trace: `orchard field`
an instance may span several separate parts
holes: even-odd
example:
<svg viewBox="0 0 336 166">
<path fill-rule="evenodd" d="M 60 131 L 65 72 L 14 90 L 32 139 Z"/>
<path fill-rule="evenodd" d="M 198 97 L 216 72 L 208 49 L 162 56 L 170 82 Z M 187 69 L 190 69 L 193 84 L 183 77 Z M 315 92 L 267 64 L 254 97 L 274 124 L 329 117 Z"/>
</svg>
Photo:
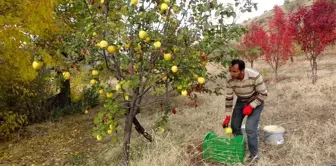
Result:
<svg viewBox="0 0 336 166">
<path fill-rule="evenodd" d="M 252 12 L 258 9 L 258 5 L 254 1 L 236 0 L 230 5 L 214 0 L 191 0 L 186 2 L 177 0 L 61 0 L 23 1 L 10 0 L 0 3 L 0 68 L 2 72 L 0 79 L 0 165 L 137 165 L 141 166 L 154 165 L 221 165 L 204 162 L 198 148 L 207 132 L 213 132 L 221 136 L 228 136 L 221 125 L 225 116 L 230 114 L 231 110 L 225 110 L 225 89 L 229 63 L 234 58 L 244 59 L 247 67 L 252 66 L 262 74 L 268 90 L 268 95 L 261 117 L 259 134 L 261 159 L 256 165 L 268 166 L 279 165 L 321 165 L 336 164 L 336 76 L 336 48 L 336 3 L 331 0 L 319 0 L 304 6 L 297 6 L 288 11 L 282 6 L 274 6 L 272 16 L 264 23 L 250 21 L 248 25 L 235 24 L 235 20 L 238 13 Z M 285 140 L 283 145 L 271 145 L 264 142 L 262 128 L 267 125 L 279 125 L 285 128 Z"/>
<path fill-rule="evenodd" d="M 336 118 L 334 110 L 336 99 L 333 95 L 335 91 L 336 79 L 332 77 L 335 73 L 336 57 L 329 55 L 320 60 L 319 81 L 313 86 L 310 79 L 306 76 L 310 73 L 308 62 L 298 62 L 286 64 L 285 70 L 281 70 L 279 74 L 282 80 L 277 83 L 267 83 L 270 94 L 261 117 L 260 128 L 266 125 L 274 124 L 283 126 L 286 130 L 284 144 L 276 146 L 267 144 L 262 141 L 260 147 L 262 156 L 259 165 L 296 165 L 325 165 L 336 162 Z M 113 144 L 110 136 L 100 142 L 90 135 L 93 124 L 93 120 L 100 108 L 92 108 L 88 113 L 62 118 L 56 122 L 52 122 L 30 125 L 22 131 L 21 136 L 9 141 L 1 143 L 2 151 L 1 165 L 7 165 L 14 164 L 19 165 L 35 163 L 37 165 L 118 165 L 122 155 L 122 143 Z M 133 133 L 132 142 L 133 148 L 132 153 L 133 157 L 131 161 L 135 165 L 143 166 L 151 164 L 156 165 L 192 165 L 197 157 L 188 155 L 188 145 L 197 144 L 207 132 L 212 131 L 219 135 L 224 135 L 224 131 L 221 125 L 225 113 L 222 106 L 225 96 L 212 96 L 199 94 L 199 106 L 195 108 L 189 100 L 179 96 L 173 98 L 178 113 L 170 117 L 164 133 L 158 132 L 152 135 L 156 141 L 150 143 L 137 133 Z M 147 128 L 153 126 L 152 122 L 161 115 L 155 105 L 147 108 L 150 112 L 139 117 Z M 264 74 L 266 78 L 272 78 L 272 70 L 262 61 L 257 61 L 256 65 Z M 218 66 L 208 65 L 209 72 L 219 72 Z M 297 61 L 304 60 L 297 57 Z M 262 129 L 260 139 L 262 140 Z"/>
</svg>

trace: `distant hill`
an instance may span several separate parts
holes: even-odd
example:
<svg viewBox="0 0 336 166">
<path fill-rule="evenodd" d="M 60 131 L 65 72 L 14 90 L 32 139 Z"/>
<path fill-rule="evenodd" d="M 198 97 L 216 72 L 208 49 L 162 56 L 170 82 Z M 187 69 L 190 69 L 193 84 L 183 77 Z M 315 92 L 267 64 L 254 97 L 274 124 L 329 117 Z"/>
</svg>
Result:
<svg viewBox="0 0 336 166">
<path fill-rule="evenodd" d="M 280 6 L 285 12 L 289 12 L 294 11 L 300 6 L 306 6 L 310 5 L 315 1 L 313 0 L 285 0 L 285 1 L 284 5 Z M 266 11 L 261 15 L 257 17 L 249 19 L 243 22 L 242 25 L 248 25 L 252 23 L 256 23 L 263 26 L 267 25 L 268 21 L 267 20 L 271 18 L 273 15 L 273 9 Z"/>
<path fill-rule="evenodd" d="M 286 13 L 294 11 L 300 7 L 298 6 L 307 6 L 312 5 L 315 0 L 285 0 L 285 4 L 280 6 Z M 273 9 L 272 9 L 268 11 L 266 11 L 261 15 L 260 16 L 249 19 L 243 22 L 242 25 L 247 26 L 251 24 L 251 23 L 255 23 L 263 26 L 266 31 L 268 28 L 267 23 L 268 25 L 268 21 L 273 15 Z M 326 50 L 324 51 L 324 55 L 328 55 L 331 54 L 336 55 L 336 45 L 330 45 L 332 46 L 328 46 Z"/>
</svg>

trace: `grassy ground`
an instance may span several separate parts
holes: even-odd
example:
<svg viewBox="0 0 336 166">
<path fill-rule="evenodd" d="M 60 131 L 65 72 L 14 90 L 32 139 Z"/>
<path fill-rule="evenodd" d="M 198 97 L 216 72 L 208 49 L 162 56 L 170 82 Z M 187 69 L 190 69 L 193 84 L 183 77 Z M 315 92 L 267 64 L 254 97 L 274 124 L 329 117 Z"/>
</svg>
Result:
<svg viewBox="0 0 336 166">
<path fill-rule="evenodd" d="M 292 165 L 303 165 L 336 164 L 336 99 L 334 95 L 336 91 L 336 67 L 336 57 L 328 56 L 318 61 L 318 82 L 313 86 L 309 78 L 310 72 L 309 62 L 298 58 L 295 63 L 289 63 L 281 68 L 279 74 L 281 80 L 277 83 L 268 81 L 267 85 L 269 93 L 261 118 L 260 127 L 273 124 L 283 126 L 286 130 L 284 144 L 276 146 L 263 143 L 263 132 L 260 130 L 260 145 L 261 161 L 257 164 L 263 166 Z M 66 117 L 56 122 L 39 124 L 29 126 L 21 132 L 21 136 L 6 142 L 0 143 L 0 165 L 8 165 L 12 164 L 23 165 L 118 165 L 122 157 L 120 144 L 113 144 L 109 136 L 98 142 L 91 134 L 93 123 L 93 119 L 99 108 L 91 109 L 89 114 L 84 114 Z M 225 135 L 220 125 L 226 113 L 224 109 L 225 96 L 210 96 L 206 94 L 199 94 L 199 106 L 195 108 L 190 106 L 190 102 L 183 97 L 177 95 L 172 102 L 177 107 L 177 114 L 170 116 L 165 133 L 150 131 L 155 138 L 153 143 L 149 143 L 137 133 L 133 132 L 131 143 L 132 151 L 132 164 L 137 166 L 158 165 L 196 165 L 192 160 L 198 157 L 189 155 L 190 145 L 199 143 L 207 132 L 212 131 L 219 135 Z M 138 117 L 146 129 L 151 129 L 156 121 L 160 116 L 159 107 L 153 105 L 148 107 Z M 254 66 L 263 73 L 266 80 L 270 80 L 273 71 L 264 62 L 258 61 Z M 214 73 L 220 70 L 213 66 L 209 66 L 209 72 Z M 123 133 L 121 125 L 118 133 Z M 210 165 L 204 162 L 197 165 Z M 224 83 L 223 80 L 217 83 Z"/>
</svg>

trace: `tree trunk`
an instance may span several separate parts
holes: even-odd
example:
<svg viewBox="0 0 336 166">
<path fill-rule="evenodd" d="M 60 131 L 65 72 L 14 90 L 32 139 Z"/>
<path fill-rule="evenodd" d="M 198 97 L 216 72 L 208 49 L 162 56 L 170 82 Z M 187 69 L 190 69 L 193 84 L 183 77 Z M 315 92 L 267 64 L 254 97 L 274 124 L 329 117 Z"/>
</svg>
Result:
<svg viewBox="0 0 336 166">
<path fill-rule="evenodd" d="M 62 85 L 59 95 L 59 101 L 61 108 L 65 108 L 64 107 L 69 105 L 71 103 L 70 94 L 70 80 L 65 80 L 62 84 Z"/>
<path fill-rule="evenodd" d="M 293 56 L 290 57 L 292 64 L 294 61 Z"/>
<path fill-rule="evenodd" d="M 279 81 L 278 80 L 278 70 L 274 70 L 275 74 L 275 82 Z"/>
<path fill-rule="evenodd" d="M 253 63 L 254 61 L 252 59 L 251 64 L 251 68 L 253 68 Z"/>
<path fill-rule="evenodd" d="M 315 84 L 317 80 L 317 65 L 316 58 L 315 56 L 312 60 L 312 83 Z"/>
<path fill-rule="evenodd" d="M 152 138 L 150 134 L 147 133 L 136 118 L 135 115 L 136 110 L 132 107 L 126 117 L 124 132 L 124 153 L 123 166 L 129 166 L 130 152 L 130 143 L 132 128 L 132 123 L 134 123 L 135 127 L 136 130 L 141 134 L 148 140 L 151 142 L 152 142 Z"/>
<path fill-rule="evenodd" d="M 126 117 L 125 123 L 124 134 L 124 151 L 123 149 L 124 155 L 123 162 L 123 166 L 129 166 L 130 150 L 130 142 L 132 127 L 133 120 L 135 116 L 134 111 L 135 113 L 135 111 L 134 107 L 131 107 Z"/>
<path fill-rule="evenodd" d="M 152 142 L 153 140 L 152 136 L 148 133 L 140 123 L 137 118 L 136 116 L 139 112 L 140 114 L 140 107 L 137 106 L 135 109 L 135 115 L 133 119 L 133 123 L 135 128 L 137 132 L 145 137 L 148 141 Z M 123 106 L 129 108 L 131 107 L 131 104 L 129 102 L 125 102 L 124 104 L 123 102 Z M 137 100 L 138 104 L 140 104 L 139 101 L 143 98 L 141 97 Z M 126 114 L 125 114 L 126 116 L 128 115 Z"/>
<path fill-rule="evenodd" d="M 69 80 L 65 80 L 62 84 L 61 86 L 60 93 L 47 99 L 46 104 L 46 109 L 48 110 L 52 110 L 56 108 L 63 108 L 71 104 L 70 91 L 70 82 Z"/>
<path fill-rule="evenodd" d="M 129 102 L 130 107 L 126 115 L 125 121 L 124 136 L 124 148 L 123 153 L 124 151 L 123 162 L 123 166 L 129 166 L 130 152 L 130 143 L 132 128 L 133 123 L 136 113 L 137 109 L 136 111 L 137 96 L 139 95 L 139 88 L 137 88 L 132 92 L 134 92 L 134 96 L 131 102 L 130 104 Z"/>
</svg>

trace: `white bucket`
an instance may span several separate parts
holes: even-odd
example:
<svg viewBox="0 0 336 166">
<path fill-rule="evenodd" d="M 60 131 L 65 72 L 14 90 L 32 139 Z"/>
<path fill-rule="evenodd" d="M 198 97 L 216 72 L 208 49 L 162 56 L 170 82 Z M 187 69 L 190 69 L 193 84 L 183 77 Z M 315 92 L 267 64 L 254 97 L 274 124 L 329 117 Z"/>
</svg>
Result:
<svg viewBox="0 0 336 166">
<path fill-rule="evenodd" d="M 264 139 L 267 143 L 275 145 L 279 145 L 284 143 L 284 137 L 283 137 L 285 130 L 283 127 L 275 125 L 268 125 L 263 128 L 264 134 Z"/>
</svg>

